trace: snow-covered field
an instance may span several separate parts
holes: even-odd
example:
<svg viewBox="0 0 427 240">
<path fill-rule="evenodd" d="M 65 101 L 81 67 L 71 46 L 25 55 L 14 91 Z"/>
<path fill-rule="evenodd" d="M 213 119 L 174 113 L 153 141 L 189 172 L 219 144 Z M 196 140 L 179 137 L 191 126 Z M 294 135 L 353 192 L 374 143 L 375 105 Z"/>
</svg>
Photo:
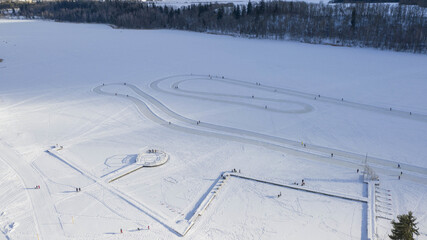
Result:
<svg viewBox="0 0 427 240">
<path fill-rule="evenodd" d="M 158 30 L 129 30 L 113 29 L 105 25 L 60 23 L 41 21 L 0 20 L 0 99 L 0 239 L 367 239 L 372 231 L 367 228 L 373 225 L 379 239 L 386 239 L 390 229 L 390 219 L 412 210 L 418 219 L 421 234 L 418 239 L 427 239 L 427 95 L 427 56 L 368 49 L 335 47 L 282 41 L 256 40 L 178 31 Z M 170 158 L 163 166 L 138 168 L 137 156 L 149 149 L 163 150 Z M 366 162 L 379 175 L 379 184 L 372 197 L 362 174 Z M 223 179 L 222 174 L 229 174 L 231 169 L 242 171 L 239 175 L 277 184 L 270 184 L 232 176 Z M 369 211 L 375 204 L 374 217 Z M 304 179 L 306 186 L 296 186 Z"/>
</svg>

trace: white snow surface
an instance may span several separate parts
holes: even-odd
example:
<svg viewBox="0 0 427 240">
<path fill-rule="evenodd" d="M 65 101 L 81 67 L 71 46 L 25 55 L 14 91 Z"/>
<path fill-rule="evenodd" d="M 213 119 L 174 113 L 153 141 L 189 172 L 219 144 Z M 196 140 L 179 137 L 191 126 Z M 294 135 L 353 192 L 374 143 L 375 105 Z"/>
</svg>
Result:
<svg viewBox="0 0 427 240">
<path fill-rule="evenodd" d="M 308 189 L 366 198 L 367 192 L 363 177 L 356 169 L 363 170 L 365 155 L 380 180 L 378 216 L 395 219 L 397 215 L 413 211 L 418 220 L 421 235 L 417 239 L 427 239 L 427 87 L 427 56 L 370 49 L 338 47 L 282 41 L 257 40 L 170 30 L 133 30 L 113 29 L 106 25 L 61 23 L 45 21 L 0 20 L 0 106 L 0 239 L 295 239 L 367 239 L 367 203 L 359 202 L 231 177 L 218 188 L 222 173 L 235 168 L 245 175 L 285 184 L 300 183 L 303 178 Z M 109 181 L 134 169 L 137 154 L 148 149 L 158 149 L 170 155 L 169 161 L 162 166 L 139 169 L 114 181 Z M 378 239 L 386 239 L 390 231 L 390 220 L 379 217 L 376 221 Z M 215 196 L 202 215 L 194 214 L 206 196 Z M 195 216 L 199 216 L 184 237 L 180 235 Z"/>
</svg>

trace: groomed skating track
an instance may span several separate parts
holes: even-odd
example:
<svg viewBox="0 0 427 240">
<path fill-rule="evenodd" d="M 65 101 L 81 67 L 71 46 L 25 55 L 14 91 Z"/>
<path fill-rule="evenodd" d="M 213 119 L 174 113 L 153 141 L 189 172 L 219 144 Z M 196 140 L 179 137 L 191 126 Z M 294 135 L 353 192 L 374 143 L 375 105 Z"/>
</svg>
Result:
<svg viewBox="0 0 427 240">
<path fill-rule="evenodd" d="M 143 91 L 135 85 L 127 83 L 115 83 L 111 84 L 104 84 L 94 88 L 94 92 L 104 95 L 125 98 L 133 102 L 141 113 L 146 117 L 162 126 L 176 131 L 228 140 L 260 146 L 277 151 L 307 159 L 348 167 L 352 169 L 363 168 L 365 163 L 369 165 L 376 173 L 399 176 L 400 171 L 405 171 L 404 179 L 427 185 L 427 169 L 421 167 L 408 164 L 400 164 L 401 168 L 397 168 L 398 163 L 390 160 L 378 158 L 373 156 L 366 157 L 366 155 L 341 150 L 312 144 L 307 144 L 303 147 L 300 141 L 274 136 L 264 134 L 205 122 L 200 122 L 197 120 L 188 118 L 177 113 L 170 109 L 157 99 Z M 133 91 L 137 95 L 133 96 L 114 92 L 108 92 L 103 90 L 104 87 L 114 85 L 126 87 Z M 174 77 L 181 77 L 202 79 L 207 80 L 216 79 L 219 81 L 228 81 L 228 78 L 217 77 L 206 75 L 179 75 Z M 150 84 L 153 89 L 165 92 L 157 85 L 162 81 L 172 77 L 168 77 L 157 80 Z M 193 98 L 210 101 L 216 101 L 215 99 L 203 97 L 180 94 L 180 95 Z M 173 121 L 167 121 L 154 111 L 160 111 L 175 120 Z M 415 115 L 405 117 L 414 117 L 415 121 L 425 119 L 424 115 L 415 116 Z M 352 103 L 350 107 L 367 108 L 362 104 Z M 268 86 L 268 87 L 261 85 L 260 88 L 266 88 L 281 89 Z M 280 110 L 267 108 L 266 111 L 280 111 Z M 366 110 L 373 111 L 377 107 L 370 107 Z M 176 89 L 174 83 L 170 89 Z M 232 102 L 232 104 L 242 104 L 238 102 Z M 383 114 L 391 114 L 385 110 Z M 395 117 L 403 117 L 399 113 Z M 225 103 L 230 101 L 217 100 Z M 335 157 L 329 157 L 332 152 Z M 335 104 L 342 104 L 339 100 Z M 309 110 L 308 105 L 303 105 Z M 290 112 L 282 112 L 287 115 Z M 282 94 L 289 94 L 285 92 Z"/>
</svg>

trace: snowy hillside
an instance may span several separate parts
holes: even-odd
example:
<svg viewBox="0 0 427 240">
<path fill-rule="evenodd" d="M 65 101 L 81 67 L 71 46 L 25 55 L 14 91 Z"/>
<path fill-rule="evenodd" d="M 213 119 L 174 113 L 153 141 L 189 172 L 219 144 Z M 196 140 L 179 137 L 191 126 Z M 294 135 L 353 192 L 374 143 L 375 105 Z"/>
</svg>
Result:
<svg viewBox="0 0 427 240">
<path fill-rule="evenodd" d="M 0 99 L 0 239 L 284 239 L 388 239 L 390 219 L 412 210 L 419 221 L 420 239 L 427 239 L 427 95 L 427 56 L 376 50 L 315 45 L 282 41 L 256 40 L 169 30 L 118 30 L 105 25 L 60 23 L 44 21 L 0 20 Z M 380 180 L 372 181 L 366 173 L 367 165 Z"/>
</svg>

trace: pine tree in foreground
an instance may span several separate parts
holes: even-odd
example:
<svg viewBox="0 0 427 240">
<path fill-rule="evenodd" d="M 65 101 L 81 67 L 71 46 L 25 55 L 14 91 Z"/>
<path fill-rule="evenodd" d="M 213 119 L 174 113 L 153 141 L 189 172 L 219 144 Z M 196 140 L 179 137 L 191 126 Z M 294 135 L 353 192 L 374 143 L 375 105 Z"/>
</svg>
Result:
<svg viewBox="0 0 427 240">
<path fill-rule="evenodd" d="M 414 240 L 413 234 L 414 236 L 414 234 L 418 236 L 419 234 L 416 221 L 416 218 L 413 216 L 411 211 L 409 211 L 408 214 L 399 215 L 397 216 L 398 222 L 394 220 L 391 222 L 393 226 L 392 233 L 393 234 L 389 235 L 390 239 L 395 240 Z"/>
</svg>

